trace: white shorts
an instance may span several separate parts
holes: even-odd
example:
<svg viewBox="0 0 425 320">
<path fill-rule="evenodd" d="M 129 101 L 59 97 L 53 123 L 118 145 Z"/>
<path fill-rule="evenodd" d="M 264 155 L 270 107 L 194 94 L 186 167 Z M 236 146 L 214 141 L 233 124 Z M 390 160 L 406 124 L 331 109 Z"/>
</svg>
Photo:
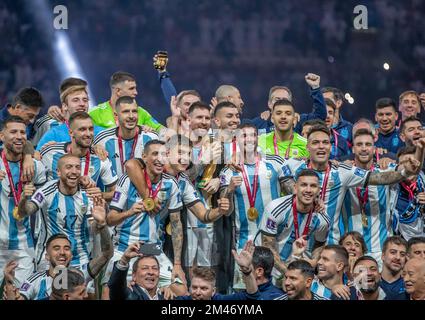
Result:
<svg viewBox="0 0 425 320">
<path fill-rule="evenodd" d="M 159 262 L 160 266 L 160 274 L 158 287 L 162 287 L 167 286 L 171 284 L 171 277 L 172 273 L 173 265 L 166 255 L 162 251 L 159 256 L 156 256 Z M 123 252 L 114 250 L 114 254 L 108 264 L 104 275 L 101 282 L 101 285 L 105 285 L 107 284 L 112 273 L 113 267 L 115 262 L 121 259 Z M 134 261 L 136 261 L 136 258 L 131 260 L 129 264 L 129 268 L 127 276 L 127 281 L 128 283 L 132 281 L 132 269 Z"/>
<path fill-rule="evenodd" d="M 217 265 L 215 257 L 214 252 L 217 252 L 216 248 L 216 244 L 214 242 L 214 228 L 210 227 L 206 228 L 198 228 L 195 227 L 191 228 L 187 228 L 187 248 L 185 256 L 185 266 L 191 267 L 195 265 L 198 266 L 209 267 Z"/>
<path fill-rule="evenodd" d="M 34 272 L 35 266 L 35 254 L 34 249 L 30 248 L 23 250 L 6 250 L 0 249 L 0 284 L 3 282 L 4 274 L 3 272 L 5 267 L 8 262 L 14 260 L 18 262 L 18 266 L 15 270 L 15 287 L 19 288 L 28 277 Z"/>
</svg>

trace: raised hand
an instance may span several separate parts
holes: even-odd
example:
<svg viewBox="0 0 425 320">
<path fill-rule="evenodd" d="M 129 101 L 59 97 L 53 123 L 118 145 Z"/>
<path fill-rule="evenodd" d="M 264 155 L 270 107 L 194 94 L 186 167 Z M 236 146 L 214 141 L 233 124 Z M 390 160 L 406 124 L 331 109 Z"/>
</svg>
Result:
<svg viewBox="0 0 425 320">
<path fill-rule="evenodd" d="M 316 89 L 320 87 L 320 76 L 312 73 L 308 73 L 305 77 L 305 79 L 307 83 L 312 89 Z"/>
<path fill-rule="evenodd" d="M 238 176 L 233 176 L 230 181 L 228 188 L 228 189 L 230 192 L 234 192 L 236 188 L 242 185 L 242 177 Z"/>
<path fill-rule="evenodd" d="M 292 255 L 299 257 L 301 257 L 304 252 L 306 251 L 307 247 L 307 243 L 306 236 L 304 235 L 294 241 L 292 245 Z"/>
<path fill-rule="evenodd" d="M 252 264 L 252 259 L 255 247 L 252 241 L 250 240 L 248 241 L 247 241 L 242 251 L 238 254 L 236 250 L 232 249 L 232 253 L 236 262 L 242 270 L 242 271 L 250 269 Z"/>
<path fill-rule="evenodd" d="M 64 114 L 61 109 L 61 108 L 55 105 L 51 106 L 50 106 L 47 113 L 50 117 L 60 122 L 64 122 L 65 120 Z"/>
</svg>

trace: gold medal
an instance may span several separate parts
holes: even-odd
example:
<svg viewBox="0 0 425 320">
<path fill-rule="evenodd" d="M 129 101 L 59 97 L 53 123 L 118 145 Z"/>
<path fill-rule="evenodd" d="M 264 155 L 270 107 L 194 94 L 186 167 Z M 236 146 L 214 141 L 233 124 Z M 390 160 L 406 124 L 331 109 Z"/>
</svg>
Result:
<svg viewBox="0 0 425 320">
<path fill-rule="evenodd" d="M 247 214 L 248 218 L 250 221 L 254 221 L 258 218 L 259 214 L 256 208 L 252 207 L 248 209 Z"/>
<path fill-rule="evenodd" d="M 155 207 L 155 202 L 153 198 L 149 197 L 143 200 L 143 202 L 144 206 L 146 211 L 152 211 Z"/>
<path fill-rule="evenodd" d="M 368 220 L 366 214 L 364 210 L 361 211 L 362 220 L 362 224 L 364 228 L 367 228 L 368 226 Z"/>
<path fill-rule="evenodd" d="M 16 219 L 17 221 L 21 221 L 22 219 L 18 214 L 18 208 L 17 206 L 13 209 L 12 214 L 15 220 Z"/>
<path fill-rule="evenodd" d="M 171 224 L 169 222 L 166 227 L 166 233 L 171 236 L 172 232 L 171 228 Z"/>
</svg>

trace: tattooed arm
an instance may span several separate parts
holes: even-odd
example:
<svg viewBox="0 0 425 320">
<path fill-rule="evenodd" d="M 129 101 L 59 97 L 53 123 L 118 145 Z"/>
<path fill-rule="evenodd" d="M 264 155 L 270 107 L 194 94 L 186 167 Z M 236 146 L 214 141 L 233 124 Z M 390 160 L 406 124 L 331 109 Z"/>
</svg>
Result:
<svg viewBox="0 0 425 320">
<path fill-rule="evenodd" d="M 22 219 L 37 212 L 39 208 L 38 207 L 31 199 L 31 197 L 34 193 L 36 189 L 34 185 L 30 183 L 24 186 L 20 201 L 18 205 L 18 215 L 20 219 Z"/>
<path fill-rule="evenodd" d="M 388 171 L 386 172 L 374 172 L 370 174 L 369 181 L 368 185 L 387 185 L 397 183 L 404 178 L 399 171 Z"/>
<path fill-rule="evenodd" d="M 171 233 L 174 255 L 174 265 L 172 273 L 172 282 L 177 275 L 183 282 L 185 282 L 185 277 L 184 272 L 181 265 L 181 259 L 183 240 L 183 229 L 180 217 L 180 211 L 170 213 Z"/>
<path fill-rule="evenodd" d="M 100 236 L 101 255 L 91 260 L 88 267 L 89 273 L 93 278 L 95 278 L 112 257 L 114 252 L 111 236 L 108 229 L 105 224 L 103 227 L 96 226 Z M 93 241 L 93 252 L 97 251 L 96 249 L 97 241 Z"/>
<path fill-rule="evenodd" d="M 263 245 L 271 250 L 273 254 L 275 263 L 274 267 L 280 272 L 283 274 L 286 272 L 286 266 L 284 262 L 282 261 L 278 252 L 276 238 L 272 236 L 267 235 L 263 233 L 262 236 L 262 243 Z"/>
</svg>

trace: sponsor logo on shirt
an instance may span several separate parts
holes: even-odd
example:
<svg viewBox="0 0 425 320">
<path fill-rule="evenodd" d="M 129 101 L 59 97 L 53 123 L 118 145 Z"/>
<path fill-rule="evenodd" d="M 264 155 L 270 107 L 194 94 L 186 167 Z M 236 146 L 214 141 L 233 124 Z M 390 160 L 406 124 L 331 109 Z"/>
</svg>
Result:
<svg viewBox="0 0 425 320">
<path fill-rule="evenodd" d="M 39 192 L 37 194 L 36 192 L 35 199 L 35 200 L 39 202 L 40 203 L 42 202 L 44 198 L 42 194 Z"/>
<path fill-rule="evenodd" d="M 30 284 L 26 282 L 24 283 L 23 283 L 20 289 L 20 291 L 24 291 L 24 292 L 28 290 L 30 288 Z"/>
<path fill-rule="evenodd" d="M 121 192 L 115 191 L 113 196 L 112 201 L 117 202 L 118 202 L 121 196 Z"/>
<path fill-rule="evenodd" d="M 360 168 L 356 168 L 354 174 L 360 177 L 364 177 L 366 173 L 366 171 Z"/>
<path fill-rule="evenodd" d="M 271 230 L 276 230 L 276 221 L 273 220 L 269 218 L 268 219 L 266 223 L 266 227 Z"/>
</svg>

